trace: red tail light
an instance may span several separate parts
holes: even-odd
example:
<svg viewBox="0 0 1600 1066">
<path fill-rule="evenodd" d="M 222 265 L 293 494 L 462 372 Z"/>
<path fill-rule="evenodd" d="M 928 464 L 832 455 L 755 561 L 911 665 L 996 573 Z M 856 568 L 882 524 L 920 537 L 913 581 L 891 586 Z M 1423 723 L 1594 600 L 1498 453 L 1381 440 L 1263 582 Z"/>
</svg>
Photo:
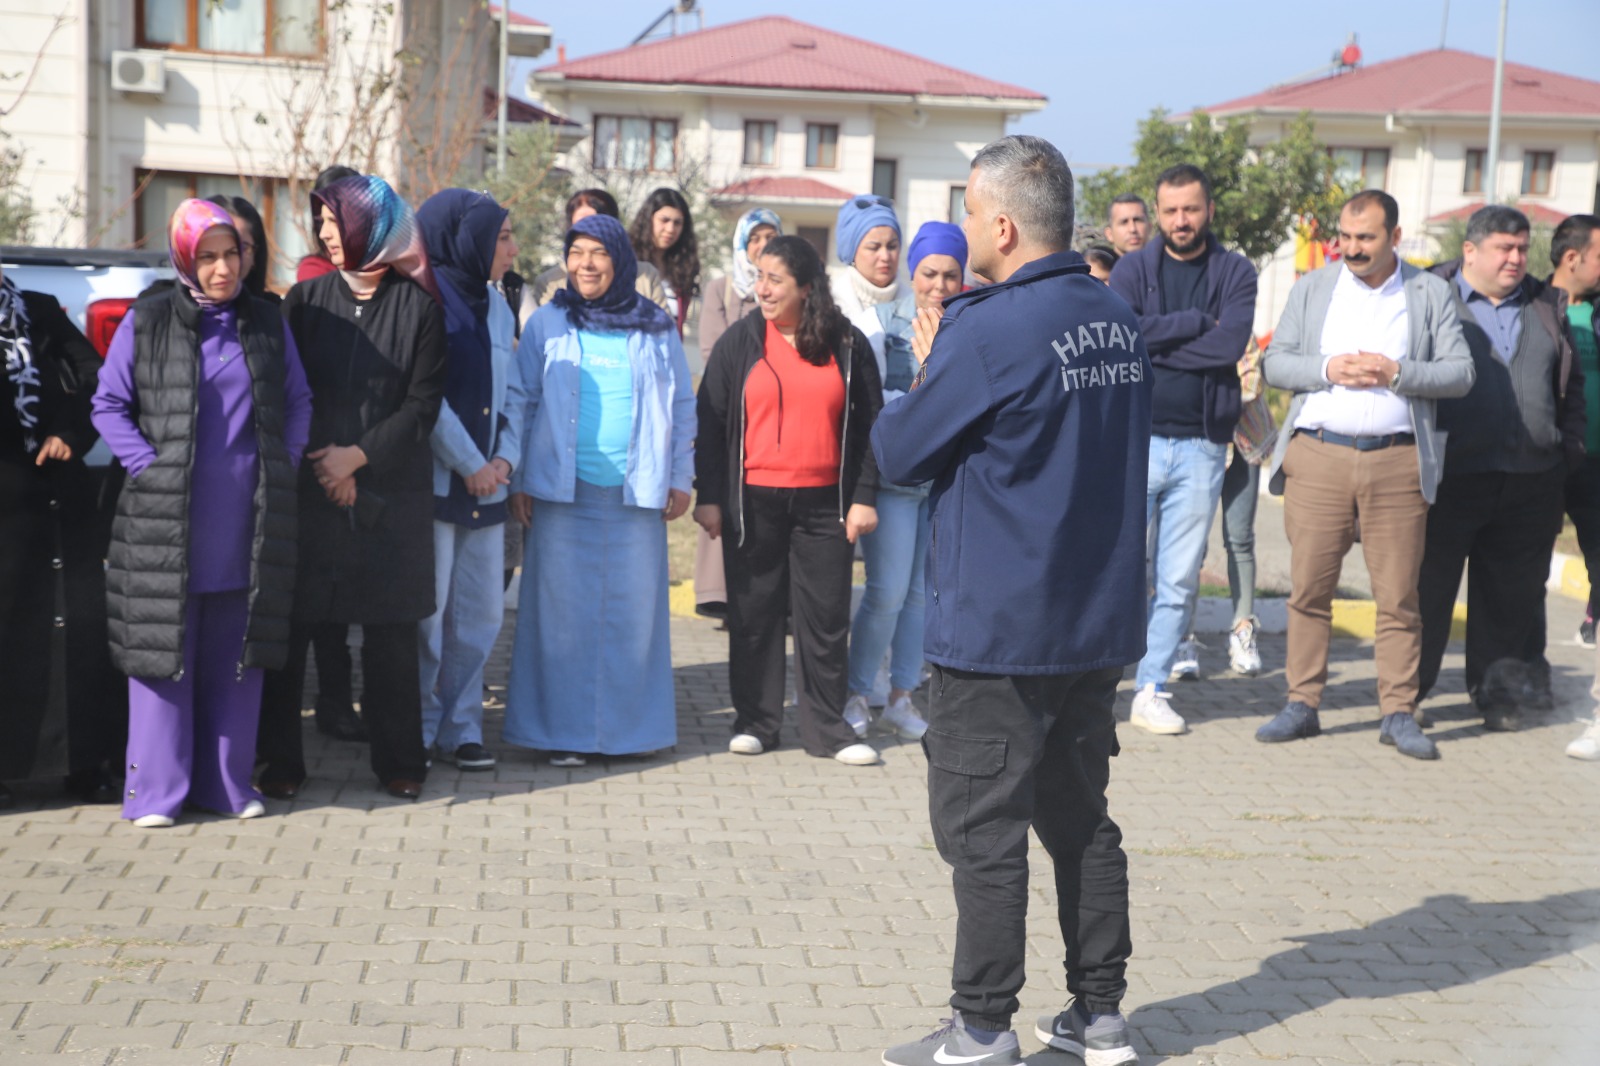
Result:
<svg viewBox="0 0 1600 1066">
<path fill-rule="evenodd" d="M 90 302 L 86 315 L 86 336 L 103 359 L 117 328 L 129 309 L 135 302 L 135 298 L 105 298 Z"/>
</svg>

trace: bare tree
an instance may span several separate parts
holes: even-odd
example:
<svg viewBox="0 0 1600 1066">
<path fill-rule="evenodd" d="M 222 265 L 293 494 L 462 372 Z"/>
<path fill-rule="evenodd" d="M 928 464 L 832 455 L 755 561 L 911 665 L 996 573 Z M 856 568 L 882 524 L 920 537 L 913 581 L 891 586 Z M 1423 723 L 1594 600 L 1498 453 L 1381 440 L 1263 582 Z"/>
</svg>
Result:
<svg viewBox="0 0 1600 1066">
<path fill-rule="evenodd" d="M 25 176 L 26 154 L 22 148 L 11 144 L 11 135 L 0 128 L 0 243 L 25 244 L 31 241 L 37 212 L 29 192 L 29 184 Z M 11 114 L 27 96 L 50 42 L 58 32 L 73 21 L 64 7 L 54 18 L 25 71 L 0 72 L 0 82 L 19 81 L 10 101 L 0 108 L 0 121 Z"/>
</svg>

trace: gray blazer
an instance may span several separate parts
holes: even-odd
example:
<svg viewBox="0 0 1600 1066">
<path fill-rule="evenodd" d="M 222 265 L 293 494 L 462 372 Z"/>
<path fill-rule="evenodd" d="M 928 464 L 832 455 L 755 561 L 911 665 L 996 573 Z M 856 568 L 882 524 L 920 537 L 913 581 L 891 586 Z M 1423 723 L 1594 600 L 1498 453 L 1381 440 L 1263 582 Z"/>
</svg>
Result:
<svg viewBox="0 0 1600 1066">
<path fill-rule="evenodd" d="M 1475 378 L 1474 364 L 1458 318 L 1457 304 L 1447 282 L 1402 260 L 1399 266 L 1407 305 L 1409 348 L 1396 394 L 1407 399 L 1417 447 L 1422 495 L 1432 504 L 1441 473 L 1446 433 L 1436 428 L 1435 399 L 1461 397 L 1471 389 Z M 1267 384 L 1296 392 L 1280 433 L 1270 467 L 1269 490 L 1277 496 L 1283 493 L 1284 477 L 1281 466 L 1307 393 L 1332 388 L 1322 373 L 1321 337 L 1333 290 L 1343 264 L 1334 262 L 1296 281 L 1262 362 Z"/>
</svg>

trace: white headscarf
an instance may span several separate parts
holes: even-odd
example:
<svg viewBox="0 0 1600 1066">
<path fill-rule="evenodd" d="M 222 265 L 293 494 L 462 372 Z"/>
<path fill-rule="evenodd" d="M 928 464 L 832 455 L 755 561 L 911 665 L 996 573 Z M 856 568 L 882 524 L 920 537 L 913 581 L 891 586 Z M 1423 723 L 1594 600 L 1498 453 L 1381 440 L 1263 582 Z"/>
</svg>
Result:
<svg viewBox="0 0 1600 1066">
<path fill-rule="evenodd" d="M 750 299 L 757 276 L 757 270 L 748 257 L 747 248 L 750 236 L 755 228 L 764 225 L 774 228 L 782 236 L 782 224 L 777 214 L 767 208 L 756 208 L 744 214 L 739 220 L 733 240 L 733 268 L 730 280 L 740 300 Z"/>
</svg>

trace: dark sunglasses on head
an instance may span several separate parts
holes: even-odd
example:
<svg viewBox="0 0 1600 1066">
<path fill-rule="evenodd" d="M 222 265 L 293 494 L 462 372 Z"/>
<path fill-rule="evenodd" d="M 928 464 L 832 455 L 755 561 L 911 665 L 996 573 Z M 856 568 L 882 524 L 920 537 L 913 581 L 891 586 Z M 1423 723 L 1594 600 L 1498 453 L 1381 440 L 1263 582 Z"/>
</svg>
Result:
<svg viewBox="0 0 1600 1066">
<path fill-rule="evenodd" d="M 866 210 L 876 206 L 886 207 L 892 209 L 893 203 L 885 197 L 873 195 L 856 196 L 851 202 L 857 209 Z"/>
</svg>

